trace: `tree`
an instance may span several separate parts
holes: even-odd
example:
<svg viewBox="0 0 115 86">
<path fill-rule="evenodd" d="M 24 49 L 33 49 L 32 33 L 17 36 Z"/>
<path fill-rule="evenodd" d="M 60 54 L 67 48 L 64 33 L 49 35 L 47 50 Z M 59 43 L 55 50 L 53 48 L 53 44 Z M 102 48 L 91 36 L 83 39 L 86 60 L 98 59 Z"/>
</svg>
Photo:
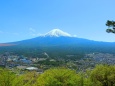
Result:
<svg viewBox="0 0 115 86">
<path fill-rule="evenodd" d="M 96 69 L 95 67 L 91 72 L 91 76 L 90 74 L 91 80 L 93 82 L 93 86 L 115 86 L 115 66 L 110 65 L 112 66 L 106 65 L 98 65 L 97 67 L 96 65 Z"/>
<path fill-rule="evenodd" d="M 108 26 L 108 29 L 106 29 L 106 32 L 111 33 L 115 33 L 115 21 L 109 21 L 109 19 L 106 23 L 106 26 Z"/>
<path fill-rule="evenodd" d="M 40 76 L 37 81 L 36 86 L 83 86 L 81 83 L 81 76 L 75 73 L 77 72 L 74 71 L 69 69 L 61 68 L 52 68 L 54 69 L 50 69 L 46 71 L 42 74 Z"/>
<path fill-rule="evenodd" d="M 29 72 L 28 72 L 24 74 L 17 76 L 12 82 L 12 86 L 33 86 L 36 82 L 37 79 L 39 75 L 37 72 L 33 71 Z"/>
<path fill-rule="evenodd" d="M 0 69 L 0 86 L 12 86 L 12 80 L 14 80 L 15 76 L 16 78 L 15 74 L 7 69 Z"/>
</svg>

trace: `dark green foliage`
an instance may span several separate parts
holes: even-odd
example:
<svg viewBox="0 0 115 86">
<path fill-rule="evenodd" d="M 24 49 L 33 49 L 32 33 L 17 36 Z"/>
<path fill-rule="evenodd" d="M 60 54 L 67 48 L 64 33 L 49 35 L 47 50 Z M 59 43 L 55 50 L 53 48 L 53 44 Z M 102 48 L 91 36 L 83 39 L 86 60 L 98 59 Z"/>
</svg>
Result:
<svg viewBox="0 0 115 86">
<path fill-rule="evenodd" d="M 106 32 L 111 33 L 115 33 L 115 21 L 109 21 L 109 19 L 106 23 L 106 26 L 108 26 L 108 30 L 107 28 Z"/>
<path fill-rule="evenodd" d="M 46 65 L 56 67 L 58 67 L 64 64 L 64 62 L 62 61 L 51 61 L 47 59 L 48 60 L 38 61 L 37 63 L 42 65 Z"/>
</svg>

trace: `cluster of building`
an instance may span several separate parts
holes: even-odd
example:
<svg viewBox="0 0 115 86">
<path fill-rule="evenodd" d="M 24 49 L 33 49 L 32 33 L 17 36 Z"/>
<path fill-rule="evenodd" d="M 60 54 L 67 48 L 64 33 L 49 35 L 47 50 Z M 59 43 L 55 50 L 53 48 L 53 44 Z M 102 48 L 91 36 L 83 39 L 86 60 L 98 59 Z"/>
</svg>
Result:
<svg viewBox="0 0 115 86">
<path fill-rule="evenodd" d="M 44 60 L 47 58 L 29 58 L 22 55 L 18 55 L 9 53 L 7 52 L 8 53 L 0 54 L 0 67 L 4 67 L 10 69 L 14 69 L 15 68 L 21 70 L 23 70 L 34 71 L 32 70 L 37 71 L 40 73 L 44 72 L 43 71 L 41 68 L 35 66 L 34 63 L 39 60 L 42 61 L 40 60 Z"/>
<path fill-rule="evenodd" d="M 96 65 L 101 64 L 114 65 L 115 65 L 115 56 L 113 54 L 105 53 L 89 53 L 91 54 L 86 54 L 84 58 L 83 58 L 78 61 L 76 61 L 74 62 L 78 68 L 78 70 L 82 70 L 86 69 L 90 68 L 88 69 L 93 69 Z"/>
<path fill-rule="evenodd" d="M 93 53 L 87 54 L 82 58 L 78 60 L 79 59 L 73 60 L 65 60 L 53 59 L 49 58 L 48 54 L 46 53 L 43 54 L 47 56 L 48 57 L 42 58 L 44 57 L 40 58 L 40 57 L 38 58 L 26 57 L 22 55 L 18 55 L 9 53 L 4 53 L 6 54 L 1 54 L 0 57 L 0 66 L 2 67 L 6 67 L 10 69 L 15 68 L 16 68 L 20 70 L 27 70 L 31 71 L 32 70 L 39 71 L 39 73 L 42 73 L 44 69 L 49 69 L 47 68 L 53 67 L 53 65 L 54 63 L 60 61 L 64 63 L 60 66 L 65 66 L 72 69 L 83 70 L 90 68 L 91 69 L 95 67 L 95 65 L 99 64 L 103 64 L 114 65 L 115 63 L 115 56 L 113 54 L 105 53 Z M 52 63 L 52 65 L 42 65 L 37 62 L 43 61 L 41 62 L 47 62 L 47 59 L 49 59 L 48 61 Z M 70 54 L 69 57 L 71 57 Z"/>
<path fill-rule="evenodd" d="M 93 53 L 91 54 L 86 54 L 86 58 L 91 60 L 92 62 L 93 60 L 93 63 L 103 64 L 114 65 L 115 63 L 115 56 L 113 54 L 105 53 Z"/>
</svg>

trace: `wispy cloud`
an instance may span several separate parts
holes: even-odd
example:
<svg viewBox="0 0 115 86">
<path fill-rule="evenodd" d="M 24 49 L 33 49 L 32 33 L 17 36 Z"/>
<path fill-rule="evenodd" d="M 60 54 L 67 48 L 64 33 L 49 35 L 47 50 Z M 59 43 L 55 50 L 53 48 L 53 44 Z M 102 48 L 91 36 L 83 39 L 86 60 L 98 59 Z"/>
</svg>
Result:
<svg viewBox="0 0 115 86">
<path fill-rule="evenodd" d="M 73 37 L 77 37 L 77 35 L 73 35 Z"/>
<path fill-rule="evenodd" d="M 35 37 L 38 36 L 42 36 L 43 34 L 38 33 L 35 29 L 31 28 L 29 28 L 30 35 Z"/>
<path fill-rule="evenodd" d="M 30 32 L 35 33 L 37 31 L 35 29 L 31 28 L 29 28 Z"/>
</svg>

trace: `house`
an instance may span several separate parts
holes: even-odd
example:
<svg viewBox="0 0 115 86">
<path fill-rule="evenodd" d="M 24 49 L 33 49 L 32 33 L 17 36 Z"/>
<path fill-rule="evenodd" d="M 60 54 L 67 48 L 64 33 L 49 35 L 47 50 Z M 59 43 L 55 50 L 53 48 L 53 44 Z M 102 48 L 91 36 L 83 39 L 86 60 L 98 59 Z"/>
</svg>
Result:
<svg viewBox="0 0 115 86">
<path fill-rule="evenodd" d="M 27 67 L 26 70 L 33 71 L 33 70 L 37 71 L 39 69 L 36 67 Z"/>
</svg>

